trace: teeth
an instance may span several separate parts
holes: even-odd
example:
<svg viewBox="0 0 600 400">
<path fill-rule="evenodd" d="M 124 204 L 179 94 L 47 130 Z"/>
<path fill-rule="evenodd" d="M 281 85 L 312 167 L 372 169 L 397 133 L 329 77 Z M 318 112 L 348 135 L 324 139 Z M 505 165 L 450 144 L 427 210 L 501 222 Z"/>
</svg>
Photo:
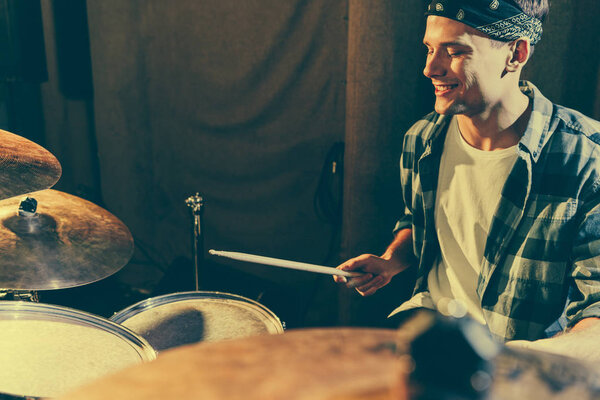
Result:
<svg viewBox="0 0 600 400">
<path fill-rule="evenodd" d="M 440 91 L 444 91 L 452 89 L 455 86 L 453 85 L 447 85 L 443 86 L 439 85 L 436 85 L 436 90 Z"/>
</svg>

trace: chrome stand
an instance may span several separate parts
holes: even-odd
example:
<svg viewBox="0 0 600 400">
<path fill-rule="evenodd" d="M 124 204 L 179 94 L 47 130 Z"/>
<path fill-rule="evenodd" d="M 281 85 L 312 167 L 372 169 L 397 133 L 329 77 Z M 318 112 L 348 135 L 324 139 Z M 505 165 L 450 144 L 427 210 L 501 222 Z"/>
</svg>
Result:
<svg viewBox="0 0 600 400">
<path fill-rule="evenodd" d="M 197 192 L 195 195 L 186 199 L 186 205 L 191 208 L 193 219 L 193 240 L 194 262 L 195 291 L 199 291 L 199 273 L 204 257 L 204 245 L 202 221 L 201 217 L 203 212 L 204 200 Z"/>
<path fill-rule="evenodd" d="M 0 300 L 23 301 L 35 302 L 39 302 L 39 294 L 35 291 L 24 291 L 18 290 L 0 289 Z"/>
</svg>

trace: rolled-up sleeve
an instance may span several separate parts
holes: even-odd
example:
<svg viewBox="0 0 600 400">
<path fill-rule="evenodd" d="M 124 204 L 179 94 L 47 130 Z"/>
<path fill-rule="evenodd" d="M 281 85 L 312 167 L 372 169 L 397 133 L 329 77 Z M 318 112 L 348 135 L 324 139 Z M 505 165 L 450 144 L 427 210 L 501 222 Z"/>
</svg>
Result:
<svg viewBox="0 0 600 400">
<path fill-rule="evenodd" d="M 398 220 L 394 228 L 393 233 L 395 235 L 400 231 L 404 229 L 411 228 L 412 228 L 412 215 L 410 211 L 407 207 L 404 207 L 404 213 Z"/>
</svg>

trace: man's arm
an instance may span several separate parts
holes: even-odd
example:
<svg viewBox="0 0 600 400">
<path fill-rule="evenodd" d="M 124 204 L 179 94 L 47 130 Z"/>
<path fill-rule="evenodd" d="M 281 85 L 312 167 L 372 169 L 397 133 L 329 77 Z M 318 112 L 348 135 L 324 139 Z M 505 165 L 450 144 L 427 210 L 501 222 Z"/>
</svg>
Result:
<svg viewBox="0 0 600 400">
<path fill-rule="evenodd" d="M 534 341 L 528 341 L 522 340 L 510 341 L 506 343 L 509 347 L 522 348 L 526 348 L 559 354 L 576 358 L 581 360 L 596 361 L 600 361 L 600 318 L 589 317 L 581 320 L 565 333 L 560 333 L 553 337 Z"/>
<path fill-rule="evenodd" d="M 416 264 L 417 260 L 413 254 L 412 229 L 403 229 L 397 233 L 394 240 L 381 257 L 369 254 L 365 254 L 349 260 L 336 267 L 343 270 L 365 272 L 364 276 L 348 279 L 342 277 L 334 276 L 334 281 L 344 283 L 351 288 L 355 288 L 363 296 L 367 296 L 372 294 L 382 287 L 388 284 L 395 275 Z"/>
</svg>

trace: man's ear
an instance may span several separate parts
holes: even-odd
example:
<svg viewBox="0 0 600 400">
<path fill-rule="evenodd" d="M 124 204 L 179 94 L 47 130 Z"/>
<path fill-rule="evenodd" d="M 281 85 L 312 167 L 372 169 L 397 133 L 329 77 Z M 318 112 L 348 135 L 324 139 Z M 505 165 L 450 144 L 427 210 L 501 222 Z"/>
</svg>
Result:
<svg viewBox="0 0 600 400">
<path fill-rule="evenodd" d="M 531 47 L 530 42 L 528 38 L 520 38 L 510 43 L 509 47 L 510 51 L 507 61 L 506 68 L 506 72 L 516 72 L 526 64 L 528 60 L 531 53 Z"/>
</svg>

